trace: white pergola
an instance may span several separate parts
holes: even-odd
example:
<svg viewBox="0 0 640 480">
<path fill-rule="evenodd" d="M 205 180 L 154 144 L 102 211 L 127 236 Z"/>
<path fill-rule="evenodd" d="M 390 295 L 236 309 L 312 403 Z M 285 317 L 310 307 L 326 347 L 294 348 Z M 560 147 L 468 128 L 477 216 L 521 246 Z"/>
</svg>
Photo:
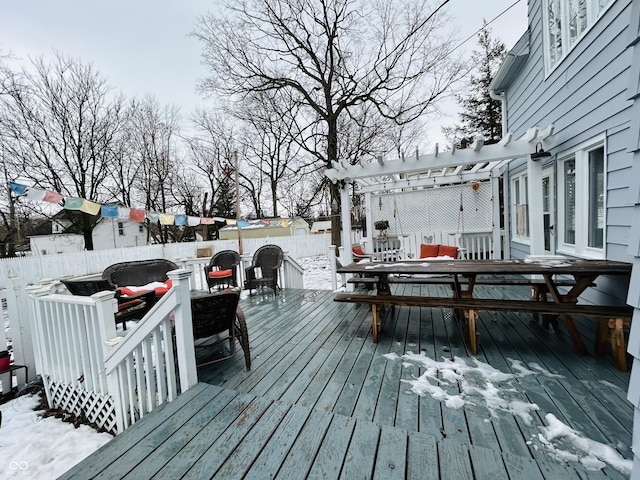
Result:
<svg viewBox="0 0 640 480">
<path fill-rule="evenodd" d="M 342 160 L 332 163 L 332 168 L 326 170 L 325 174 L 334 184 L 339 183 L 341 187 L 342 246 L 350 245 L 351 221 L 349 195 L 349 184 L 358 183 L 361 193 L 372 193 L 385 191 L 421 188 L 494 179 L 503 174 L 508 163 L 515 158 L 527 159 L 529 219 L 531 250 L 532 255 L 544 253 L 544 235 L 542 218 L 538 218 L 542 211 L 542 162 L 530 156 L 541 147 L 548 152 L 554 145 L 553 124 L 543 129 L 536 126 L 529 129 L 521 138 L 515 140 L 510 132 L 497 144 L 485 145 L 483 140 L 476 140 L 469 148 L 463 149 L 452 148 L 448 151 L 440 152 L 437 144 L 433 153 L 402 158 L 388 161 L 380 157 L 375 162 L 350 164 Z M 341 260 L 345 265 L 353 260 L 351 248 L 344 248 Z M 500 234 L 499 227 L 494 227 L 494 245 L 500 244 Z M 498 182 L 492 182 L 493 198 L 499 198 Z M 495 219 L 499 217 L 499 202 L 493 202 L 493 213 Z M 371 215 L 367 214 L 367 222 L 371 223 Z M 369 223 L 366 231 L 372 231 Z M 505 196 L 509 188 L 504 188 Z M 509 209 L 505 207 L 505 216 Z"/>
</svg>

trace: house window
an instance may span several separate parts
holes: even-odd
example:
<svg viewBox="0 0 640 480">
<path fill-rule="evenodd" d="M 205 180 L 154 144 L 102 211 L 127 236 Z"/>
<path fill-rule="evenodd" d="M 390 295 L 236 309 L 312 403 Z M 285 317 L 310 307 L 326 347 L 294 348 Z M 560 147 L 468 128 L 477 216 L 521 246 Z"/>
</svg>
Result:
<svg viewBox="0 0 640 480">
<path fill-rule="evenodd" d="M 139 228 L 139 233 L 143 233 L 144 229 L 142 224 L 139 224 L 138 230 Z"/>
<path fill-rule="evenodd" d="M 614 0 L 545 0 L 543 4 L 545 51 L 545 58 L 549 71 L 565 56 L 584 34 L 598 19 L 611 4 L 613 4 Z"/>
<path fill-rule="evenodd" d="M 528 201 L 528 192 L 527 175 L 523 174 L 512 178 L 512 187 L 513 209 L 512 214 L 515 221 L 514 240 L 529 240 Z"/>
<path fill-rule="evenodd" d="M 604 140 L 577 149 L 563 156 L 559 155 L 559 172 L 561 178 L 559 184 L 559 221 L 561 226 L 559 244 L 559 251 L 570 254 L 583 257 L 604 258 L 605 254 L 604 248 L 605 242 L 604 236 L 606 220 L 605 216 L 606 186 L 605 175 L 606 169 Z"/>
<path fill-rule="evenodd" d="M 119 236 L 124 236 L 125 234 L 124 230 L 124 226 L 123 222 L 118 222 L 118 232 Z"/>
</svg>

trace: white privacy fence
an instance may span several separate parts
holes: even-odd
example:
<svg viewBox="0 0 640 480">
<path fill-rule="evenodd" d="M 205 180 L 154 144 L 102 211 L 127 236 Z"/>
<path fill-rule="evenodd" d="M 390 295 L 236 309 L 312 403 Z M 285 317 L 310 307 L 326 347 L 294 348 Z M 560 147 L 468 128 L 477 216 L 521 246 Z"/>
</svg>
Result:
<svg viewBox="0 0 640 480">
<path fill-rule="evenodd" d="M 37 290 L 32 293 L 34 317 L 34 346 L 37 370 L 42 376 L 49 405 L 85 418 L 112 433 L 119 433 L 163 403 L 172 401 L 175 397 L 197 383 L 197 377 L 191 320 L 190 297 L 188 279 L 191 273 L 185 269 L 168 274 L 175 285 L 124 338 L 116 335 L 113 292 L 101 292 L 90 297 L 83 297 L 51 293 L 51 288 Z"/>
</svg>

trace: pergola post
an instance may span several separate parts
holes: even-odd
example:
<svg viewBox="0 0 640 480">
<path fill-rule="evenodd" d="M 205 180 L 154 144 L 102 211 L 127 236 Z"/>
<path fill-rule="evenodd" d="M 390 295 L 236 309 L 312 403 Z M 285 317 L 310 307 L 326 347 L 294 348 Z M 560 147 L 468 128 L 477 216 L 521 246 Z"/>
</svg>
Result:
<svg viewBox="0 0 640 480">
<path fill-rule="evenodd" d="M 528 195 L 528 201 L 529 205 L 528 214 L 530 242 L 530 255 L 542 255 L 545 253 L 544 244 L 544 225 L 542 213 L 542 204 L 543 200 L 542 187 L 542 162 L 528 158 L 527 163 Z"/>
<path fill-rule="evenodd" d="M 352 228 L 350 208 L 349 187 L 349 183 L 346 181 L 341 181 L 340 195 L 341 197 L 341 212 L 342 238 L 342 245 L 344 246 L 343 255 L 346 258 L 341 258 L 343 265 L 346 265 L 352 263 L 353 259 L 351 244 L 351 232 Z"/>
</svg>

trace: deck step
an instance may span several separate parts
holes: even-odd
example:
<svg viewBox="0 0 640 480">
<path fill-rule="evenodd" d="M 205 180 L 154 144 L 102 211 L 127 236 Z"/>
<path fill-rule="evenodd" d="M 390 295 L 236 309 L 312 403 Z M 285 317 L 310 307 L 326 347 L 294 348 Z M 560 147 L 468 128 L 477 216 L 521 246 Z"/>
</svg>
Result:
<svg viewBox="0 0 640 480">
<path fill-rule="evenodd" d="M 320 410 L 254 396 L 206 384 L 199 384 L 175 401 L 148 415 L 64 474 L 59 479 L 90 479 L 106 475 L 110 478 L 270 478 L 279 477 L 302 478 L 356 478 L 381 478 L 390 479 L 431 478 L 454 479 L 516 478 L 539 479 L 564 478 L 589 478 L 588 472 L 580 465 L 565 465 L 548 462 L 431 435 L 378 424 Z"/>
</svg>

